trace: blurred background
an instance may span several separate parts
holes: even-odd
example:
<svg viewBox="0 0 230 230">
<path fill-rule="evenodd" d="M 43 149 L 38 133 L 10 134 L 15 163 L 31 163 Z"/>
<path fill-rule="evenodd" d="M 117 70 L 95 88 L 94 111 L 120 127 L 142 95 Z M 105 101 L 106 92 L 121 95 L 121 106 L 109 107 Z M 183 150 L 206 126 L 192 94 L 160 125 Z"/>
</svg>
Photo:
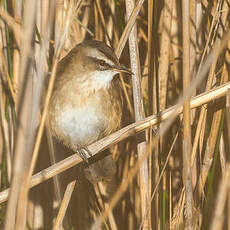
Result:
<svg viewBox="0 0 230 230">
<path fill-rule="evenodd" d="M 179 1 L 165 0 L 161 1 L 151 0 L 49 0 L 0 0 L 0 167 L 0 229 L 132 229 L 156 229 L 160 230 L 193 229 L 230 229 L 230 164 L 230 108 L 229 73 L 230 61 L 229 10 L 230 4 L 229 0 L 187 0 Z M 86 165 L 76 163 L 70 164 L 57 176 L 58 170 L 56 164 L 52 169 L 48 167 L 75 154 L 50 137 L 49 131 L 45 130 L 45 120 L 48 103 L 58 61 L 63 57 L 77 44 L 88 39 L 101 40 L 113 48 L 123 65 L 130 67 L 134 75 L 133 79 L 124 75 L 119 76 L 122 86 L 124 101 L 122 127 L 135 123 L 118 144 L 110 146 L 109 150 L 117 164 L 117 173 L 111 181 L 101 182 L 94 186 L 87 181 L 81 171 Z M 40 172 L 40 179 L 31 184 L 36 187 L 30 188 L 31 175 L 47 168 L 49 170 Z M 172 110 L 179 99 L 182 107 L 178 110 Z M 145 129 L 137 126 L 144 119 Z M 47 175 L 53 171 L 52 178 L 47 181 Z M 149 120 L 144 118 L 154 114 Z M 4 191 L 11 186 L 11 191 Z"/>
</svg>

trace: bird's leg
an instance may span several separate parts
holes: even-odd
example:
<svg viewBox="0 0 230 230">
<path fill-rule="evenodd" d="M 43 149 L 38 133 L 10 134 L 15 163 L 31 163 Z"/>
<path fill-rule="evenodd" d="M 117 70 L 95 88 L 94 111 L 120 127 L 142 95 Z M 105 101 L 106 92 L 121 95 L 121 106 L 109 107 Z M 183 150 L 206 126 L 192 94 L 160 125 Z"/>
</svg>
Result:
<svg viewBox="0 0 230 230">
<path fill-rule="evenodd" d="M 92 156 L 92 154 L 88 148 L 86 147 L 82 147 L 78 149 L 77 152 L 80 156 L 85 162 L 89 163 L 88 158 Z"/>
</svg>

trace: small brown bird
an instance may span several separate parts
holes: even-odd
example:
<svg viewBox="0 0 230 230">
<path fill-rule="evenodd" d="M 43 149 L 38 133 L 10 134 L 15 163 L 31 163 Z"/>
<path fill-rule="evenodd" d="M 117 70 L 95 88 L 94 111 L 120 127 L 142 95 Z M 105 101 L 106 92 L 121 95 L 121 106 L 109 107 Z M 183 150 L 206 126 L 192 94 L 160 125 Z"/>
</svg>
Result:
<svg viewBox="0 0 230 230">
<path fill-rule="evenodd" d="M 78 152 L 83 159 L 87 161 L 87 146 L 92 143 L 104 137 L 117 130 L 120 126 L 122 114 L 122 101 L 120 85 L 118 79 L 113 77 L 120 72 L 132 73 L 127 68 L 120 65 L 118 59 L 111 48 L 102 42 L 93 40 L 89 40 L 77 45 L 59 62 L 57 70 L 56 80 L 52 96 L 50 102 L 48 117 L 52 135 L 74 151 Z M 85 174 L 88 180 L 94 183 L 104 179 L 111 179 L 116 170 L 116 167 L 110 155 L 89 166 L 85 169 Z"/>
</svg>

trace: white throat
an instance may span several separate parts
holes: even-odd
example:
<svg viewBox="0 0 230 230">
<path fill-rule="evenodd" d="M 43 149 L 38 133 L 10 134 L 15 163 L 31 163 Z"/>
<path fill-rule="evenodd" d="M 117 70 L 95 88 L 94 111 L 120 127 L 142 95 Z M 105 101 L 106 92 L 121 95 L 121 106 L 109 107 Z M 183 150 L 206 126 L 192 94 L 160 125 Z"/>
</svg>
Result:
<svg viewBox="0 0 230 230">
<path fill-rule="evenodd" d="M 90 82 L 94 83 L 90 85 L 92 86 L 88 86 L 93 90 L 96 90 L 101 89 L 108 88 L 113 78 L 117 73 L 117 72 L 111 70 L 107 70 L 105 71 L 95 71 L 91 73 L 90 72 L 90 77 L 92 81 Z"/>
</svg>

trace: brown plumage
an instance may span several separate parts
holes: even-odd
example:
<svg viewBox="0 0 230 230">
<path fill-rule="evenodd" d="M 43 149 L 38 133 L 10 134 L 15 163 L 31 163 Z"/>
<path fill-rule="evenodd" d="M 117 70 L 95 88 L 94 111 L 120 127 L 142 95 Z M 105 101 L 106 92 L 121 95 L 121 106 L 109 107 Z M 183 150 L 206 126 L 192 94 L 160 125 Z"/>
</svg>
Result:
<svg viewBox="0 0 230 230">
<path fill-rule="evenodd" d="M 103 43 L 98 41 L 86 41 L 74 47 L 60 62 L 58 66 L 56 80 L 53 93 L 50 102 L 48 117 L 52 134 L 65 145 L 72 149 L 73 151 L 77 151 L 117 130 L 120 126 L 122 113 L 122 102 L 120 86 L 118 79 L 114 76 L 119 72 L 130 72 L 125 68 L 120 66 L 119 62 L 112 49 Z M 103 179 L 108 179 L 113 175 L 106 175 L 115 173 L 115 165 L 112 161 L 111 155 L 89 166 L 85 173 L 87 177 L 93 184 Z"/>
</svg>

